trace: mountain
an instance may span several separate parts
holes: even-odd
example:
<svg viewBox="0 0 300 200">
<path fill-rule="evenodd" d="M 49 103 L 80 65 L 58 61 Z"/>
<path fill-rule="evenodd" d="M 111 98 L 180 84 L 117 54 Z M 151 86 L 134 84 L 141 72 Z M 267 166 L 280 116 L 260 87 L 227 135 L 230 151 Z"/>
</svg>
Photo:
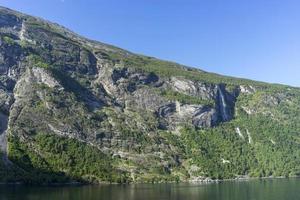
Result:
<svg viewBox="0 0 300 200">
<path fill-rule="evenodd" d="M 0 12 L 0 147 L 0 182 L 18 182 L 38 184 L 63 183 L 76 181 L 88 183 L 162 182 L 185 181 L 207 181 L 215 179 L 230 179 L 243 177 L 300 176 L 300 89 L 283 85 L 265 83 L 219 75 L 146 56 L 138 55 L 113 46 L 86 39 L 56 24 L 1 7 Z"/>
</svg>

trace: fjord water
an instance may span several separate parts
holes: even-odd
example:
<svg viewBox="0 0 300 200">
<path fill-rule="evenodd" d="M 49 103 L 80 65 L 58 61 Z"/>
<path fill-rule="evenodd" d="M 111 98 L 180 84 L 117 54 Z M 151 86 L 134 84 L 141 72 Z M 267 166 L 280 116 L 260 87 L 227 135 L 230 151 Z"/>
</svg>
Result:
<svg viewBox="0 0 300 200">
<path fill-rule="evenodd" d="M 207 184 L 147 184 L 125 185 L 84 186 L 68 186 L 46 187 L 18 186 L 0 186 L 0 200 L 51 200 L 55 199 L 66 200 L 132 200 L 203 200 L 300 200 L 300 179 L 266 179 L 264 180 L 235 181 Z"/>
</svg>

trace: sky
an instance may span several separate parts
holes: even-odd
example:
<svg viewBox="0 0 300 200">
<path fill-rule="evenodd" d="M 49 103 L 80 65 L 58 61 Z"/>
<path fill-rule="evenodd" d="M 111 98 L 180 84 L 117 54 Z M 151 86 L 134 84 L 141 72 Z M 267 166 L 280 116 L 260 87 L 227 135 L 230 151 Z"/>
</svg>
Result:
<svg viewBox="0 0 300 200">
<path fill-rule="evenodd" d="M 294 0 L 0 0 L 0 5 L 46 19 L 60 24 L 86 37 L 123 48 L 133 52 L 176 62 L 186 65 L 221 74 L 275 83 L 280 83 L 300 87 L 300 0 Z"/>
</svg>

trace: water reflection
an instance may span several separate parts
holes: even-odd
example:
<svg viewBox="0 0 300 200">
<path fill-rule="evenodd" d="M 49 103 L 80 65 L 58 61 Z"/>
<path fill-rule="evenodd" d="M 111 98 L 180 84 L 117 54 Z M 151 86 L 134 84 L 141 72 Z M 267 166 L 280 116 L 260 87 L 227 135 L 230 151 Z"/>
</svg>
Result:
<svg viewBox="0 0 300 200">
<path fill-rule="evenodd" d="M 0 186 L 0 200 L 53 200 L 57 199 L 64 200 L 171 200 L 240 200 L 300 200 L 299 188 L 300 184 L 300 179 L 275 179 L 273 180 L 256 180 L 236 182 L 226 182 L 215 184 L 165 184 L 115 185 L 93 186 L 38 187 L 20 186 Z"/>
</svg>

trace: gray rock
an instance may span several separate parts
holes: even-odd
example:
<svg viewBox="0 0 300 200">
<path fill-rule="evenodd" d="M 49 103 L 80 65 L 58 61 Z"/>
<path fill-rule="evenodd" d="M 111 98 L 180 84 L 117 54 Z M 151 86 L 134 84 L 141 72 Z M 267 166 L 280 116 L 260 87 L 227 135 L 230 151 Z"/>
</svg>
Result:
<svg viewBox="0 0 300 200">
<path fill-rule="evenodd" d="M 215 126 L 218 122 L 218 115 L 215 109 L 205 107 L 199 112 L 194 115 L 192 121 L 193 125 L 198 128 L 208 127 L 212 127 Z"/>
</svg>

